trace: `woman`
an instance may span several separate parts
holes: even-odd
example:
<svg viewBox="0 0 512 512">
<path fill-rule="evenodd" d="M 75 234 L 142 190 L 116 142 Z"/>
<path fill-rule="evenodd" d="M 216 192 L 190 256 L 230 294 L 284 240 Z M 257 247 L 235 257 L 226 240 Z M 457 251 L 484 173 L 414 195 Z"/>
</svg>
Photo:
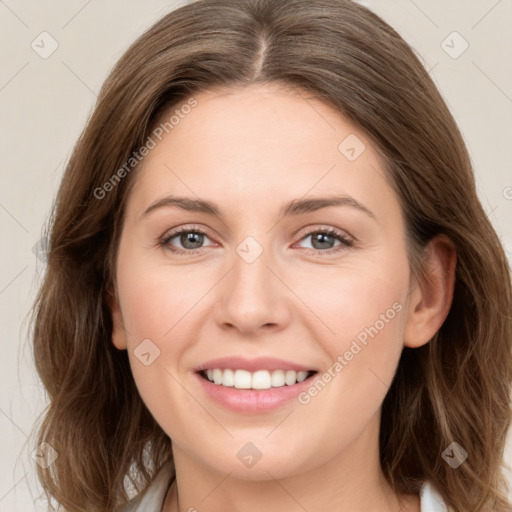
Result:
<svg viewBox="0 0 512 512">
<path fill-rule="evenodd" d="M 37 368 L 51 401 L 38 436 L 59 454 L 54 463 L 37 471 L 47 494 L 68 510 L 179 511 L 262 510 L 489 511 L 511 510 L 501 472 L 506 431 L 510 424 L 511 344 L 511 283 L 505 253 L 478 199 L 468 153 L 455 122 L 426 71 L 403 39 L 376 15 L 349 0 L 200 0 L 169 13 L 128 48 L 105 82 L 96 107 L 70 159 L 57 198 L 51 229 L 47 273 L 35 307 L 34 348 Z M 141 494 L 128 502 L 127 483 Z"/>
</svg>

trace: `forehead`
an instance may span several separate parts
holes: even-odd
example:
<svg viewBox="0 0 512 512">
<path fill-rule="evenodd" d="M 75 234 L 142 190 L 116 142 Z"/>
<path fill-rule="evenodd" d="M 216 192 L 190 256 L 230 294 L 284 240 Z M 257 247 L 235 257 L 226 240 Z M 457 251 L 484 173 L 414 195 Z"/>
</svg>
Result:
<svg viewBox="0 0 512 512">
<path fill-rule="evenodd" d="M 359 131 L 330 106 L 314 97 L 309 93 L 290 86 L 272 83 L 252 85 L 241 88 L 225 88 L 209 90 L 193 96 L 197 104 L 187 115 L 181 116 L 179 123 L 172 130 L 176 145 L 186 137 L 190 143 L 205 145 L 213 140 L 217 145 L 218 151 L 222 150 L 222 155 L 236 154 L 239 159 L 242 152 L 250 156 L 263 150 L 266 158 L 282 154 L 288 146 L 294 148 L 294 154 L 304 155 L 323 152 L 332 153 L 334 140 L 344 132 L 353 133 Z M 185 103 L 183 102 L 167 112 L 167 118 L 174 112 L 179 111 Z"/>
</svg>

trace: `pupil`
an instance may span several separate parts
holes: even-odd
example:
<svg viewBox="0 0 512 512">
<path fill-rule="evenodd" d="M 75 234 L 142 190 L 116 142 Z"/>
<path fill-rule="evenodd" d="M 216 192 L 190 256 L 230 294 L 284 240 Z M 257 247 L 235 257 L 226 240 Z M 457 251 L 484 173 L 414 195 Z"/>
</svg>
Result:
<svg viewBox="0 0 512 512">
<path fill-rule="evenodd" d="M 332 248 L 332 245 L 333 239 L 331 235 L 322 233 L 317 233 L 313 238 L 313 246 L 316 248 Z M 317 242 L 318 241 L 320 245 L 320 247 L 315 247 L 315 242 Z M 322 245 L 322 244 L 326 244 L 327 245 Z"/>
<path fill-rule="evenodd" d="M 201 247 L 202 240 L 202 236 L 204 236 L 200 233 L 185 233 L 187 234 L 183 234 L 182 233 L 180 242 L 182 243 L 183 247 L 190 249 L 195 249 Z"/>
</svg>

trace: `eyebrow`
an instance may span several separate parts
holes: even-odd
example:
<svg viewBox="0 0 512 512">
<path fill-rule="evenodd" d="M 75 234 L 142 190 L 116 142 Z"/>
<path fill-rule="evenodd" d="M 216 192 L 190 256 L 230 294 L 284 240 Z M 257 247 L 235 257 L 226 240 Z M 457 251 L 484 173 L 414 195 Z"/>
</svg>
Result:
<svg viewBox="0 0 512 512">
<path fill-rule="evenodd" d="M 324 208 L 336 206 L 348 206 L 358 210 L 364 213 L 370 217 L 376 219 L 374 213 L 365 206 L 352 197 L 344 195 L 345 196 L 332 196 L 320 198 L 302 199 L 295 199 L 283 206 L 280 210 L 280 217 L 293 216 L 313 212 Z M 167 196 L 152 203 L 141 215 L 140 220 L 159 208 L 168 207 L 176 207 L 188 211 L 203 213 L 217 217 L 222 218 L 221 209 L 214 203 L 206 200 L 175 196 Z"/>
</svg>

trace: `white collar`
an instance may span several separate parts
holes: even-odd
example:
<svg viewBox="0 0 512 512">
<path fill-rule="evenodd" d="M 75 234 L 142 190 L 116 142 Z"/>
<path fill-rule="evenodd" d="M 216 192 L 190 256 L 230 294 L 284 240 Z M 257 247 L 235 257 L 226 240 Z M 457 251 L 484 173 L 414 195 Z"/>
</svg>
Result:
<svg viewBox="0 0 512 512">
<path fill-rule="evenodd" d="M 438 492 L 433 485 L 429 482 L 425 482 L 422 487 L 420 492 L 421 512 L 449 512 L 451 509 L 446 505 Z"/>
</svg>

